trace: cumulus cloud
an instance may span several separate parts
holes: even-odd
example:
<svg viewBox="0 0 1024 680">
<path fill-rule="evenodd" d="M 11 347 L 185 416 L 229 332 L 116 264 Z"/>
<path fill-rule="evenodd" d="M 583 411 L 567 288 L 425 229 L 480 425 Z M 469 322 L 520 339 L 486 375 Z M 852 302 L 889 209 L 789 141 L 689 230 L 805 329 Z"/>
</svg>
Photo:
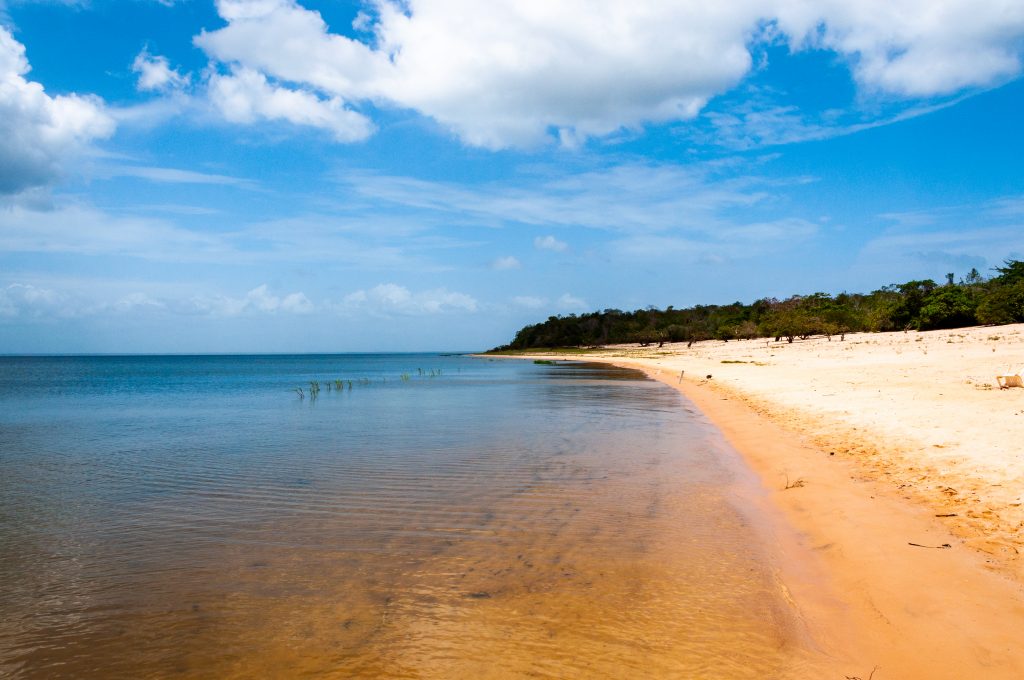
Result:
<svg viewBox="0 0 1024 680">
<path fill-rule="evenodd" d="M 848 2 L 844 0 L 784 0 L 777 3 L 773 16 L 795 49 L 806 46 L 833 50 L 850 59 L 857 82 L 868 87 L 901 95 L 919 97 L 951 93 L 965 87 L 985 85 L 1018 74 L 1021 68 L 1021 40 L 1024 35 L 1024 5 L 1016 0 L 994 0 L 980 4 L 971 0 L 913 0 Z"/>
<path fill-rule="evenodd" d="M 553 236 L 550 235 L 542 237 L 536 237 L 534 240 L 534 247 L 540 250 L 547 250 L 557 252 L 563 252 L 568 248 L 568 244 L 557 239 Z"/>
<path fill-rule="evenodd" d="M 272 294 L 265 283 L 247 292 L 245 296 L 238 298 L 222 295 L 193 297 L 181 311 L 198 313 L 218 317 L 226 317 L 237 316 L 248 313 L 287 314 L 306 314 L 315 310 L 314 304 L 301 291 L 281 296 Z"/>
<path fill-rule="evenodd" d="M 28 284 L 14 283 L 0 289 L 0 317 L 12 318 L 16 317 L 29 318 L 39 318 L 55 316 L 67 316 L 68 308 L 66 304 L 67 296 L 56 291 Z"/>
<path fill-rule="evenodd" d="M 419 111 L 439 121 L 471 145 L 492 148 L 533 145 L 545 141 L 552 131 L 566 144 L 643 123 L 693 118 L 713 94 L 738 81 L 751 65 L 745 43 L 750 18 L 706 3 L 653 8 L 613 1 L 594 6 L 589 3 L 494 2 L 480 3 L 471 0 L 415 1 L 407 4 L 384 0 L 375 4 L 373 21 L 363 18 L 360 25 L 373 30 L 372 45 L 331 32 L 319 14 L 288 0 L 221 0 L 216 7 L 229 26 L 197 36 L 196 43 L 218 62 L 243 65 L 287 82 L 301 83 L 347 101 L 379 101 Z"/>
<path fill-rule="evenodd" d="M 131 314 L 146 310 L 168 310 L 168 302 L 138 291 L 125 294 L 114 293 L 101 284 L 98 291 L 94 281 L 65 281 L 15 282 L 0 287 L 0 318 L 5 317 L 14 322 L 31 322 L 46 323 L 64 319 L 74 319 L 106 314 Z"/>
<path fill-rule="evenodd" d="M 49 184 L 60 175 L 63 162 L 94 140 L 107 137 L 114 132 L 115 124 L 100 99 L 92 96 L 68 95 L 49 96 L 41 85 L 25 78 L 30 69 L 23 47 L 6 28 L 0 27 L 0 195 L 17 193 L 24 190 Z"/>
<path fill-rule="evenodd" d="M 189 82 L 190 78 L 171 68 L 166 57 L 151 54 L 145 49 L 136 56 L 131 68 L 138 76 L 136 87 L 141 91 L 158 91 L 185 87 Z"/>
<path fill-rule="evenodd" d="M 554 3 L 537 0 L 376 0 L 352 24 L 366 39 L 350 38 L 331 31 L 320 15 L 290 0 L 218 0 L 217 8 L 227 27 L 198 35 L 194 41 L 215 61 L 233 68 L 232 80 L 263 75 L 304 88 L 308 107 L 322 94 L 339 115 L 346 111 L 354 122 L 363 117 L 353 109 L 364 101 L 415 110 L 438 121 L 468 144 L 492 149 L 535 145 L 553 138 L 569 146 L 625 128 L 694 118 L 710 98 L 735 86 L 752 68 L 751 46 L 757 42 L 787 39 L 793 49 L 831 49 L 847 59 L 858 82 L 867 88 L 909 97 L 926 97 L 989 84 L 1019 73 L 1024 20 L 1024 5 L 1014 0 L 997 0 L 982 4 L 969 0 L 826 0 L 741 0 L 737 2 L 576 0 Z M 265 100 L 276 85 L 248 84 Z M 254 117 L 237 115 L 231 119 L 246 123 Z M 368 121 L 356 129 L 370 135 Z M 338 139 L 362 138 L 353 133 Z"/>
<path fill-rule="evenodd" d="M 373 125 L 368 118 L 345 107 L 344 102 L 338 97 L 323 98 L 309 91 L 284 87 L 269 82 L 264 74 L 248 68 L 234 68 L 230 75 L 211 74 L 208 84 L 210 99 L 228 121 L 240 123 L 250 123 L 257 120 L 284 121 L 297 125 L 317 127 L 330 131 L 338 142 L 350 142 L 364 139 L 373 133 Z"/>
<path fill-rule="evenodd" d="M 367 290 L 359 290 L 347 295 L 339 306 L 340 311 L 368 311 L 373 313 L 434 314 L 459 311 L 468 312 L 476 312 L 480 304 L 472 296 L 443 288 L 414 292 L 403 286 L 391 283 L 384 283 Z"/>
<path fill-rule="evenodd" d="M 65 318 L 90 317 L 109 314 L 127 315 L 154 312 L 182 315 L 200 315 L 218 318 L 257 314 L 307 314 L 315 311 L 315 306 L 302 291 L 278 296 L 265 283 L 238 297 L 221 294 L 205 294 L 171 297 L 157 297 L 145 292 L 114 293 L 101 284 L 98 288 L 88 282 L 79 282 L 75 287 L 30 284 L 17 282 L 0 288 L 0 317 L 16 318 L 22 321 L 44 321 Z"/>
<path fill-rule="evenodd" d="M 520 269 L 522 266 L 520 261 L 515 256 L 503 256 L 505 257 L 500 257 L 494 260 L 491 264 L 492 269 L 499 270 L 507 270 Z"/>
</svg>

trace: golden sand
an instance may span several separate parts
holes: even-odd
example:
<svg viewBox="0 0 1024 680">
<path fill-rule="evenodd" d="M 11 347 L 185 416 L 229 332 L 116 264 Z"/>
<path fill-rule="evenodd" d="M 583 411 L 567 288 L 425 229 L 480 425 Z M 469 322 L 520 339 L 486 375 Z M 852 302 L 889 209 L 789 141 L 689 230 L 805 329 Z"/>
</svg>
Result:
<svg viewBox="0 0 1024 680">
<path fill-rule="evenodd" d="M 916 333 L 860 334 L 787 343 L 759 340 L 654 347 L 618 346 L 577 357 L 642 368 L 653 377 L 680 389 L 720 428 L 761 477 L 773 501 L 802 536 L 792 545 L 779 545 L 790 571 L 782 578 L 796 608 L 824 650 L 836 660 L 836 671 L 848 674 L 851 662 L 862 665 L 857 677 L 892 678 L 1024 678 L 1024 562 L 1019 555 L 1024 546 L 1024 388 L 998 389 L 996 375 L 1024 370 L 1024 325 Z M 824 570 L 833 582 L 828 589 L 800 578 L 800 570 Z"/>
</svg>

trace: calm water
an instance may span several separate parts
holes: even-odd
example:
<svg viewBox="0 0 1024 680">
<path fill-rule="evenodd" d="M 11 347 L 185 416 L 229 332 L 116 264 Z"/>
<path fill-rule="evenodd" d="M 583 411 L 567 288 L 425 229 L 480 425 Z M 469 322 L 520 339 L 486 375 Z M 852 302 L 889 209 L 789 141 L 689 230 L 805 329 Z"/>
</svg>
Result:
<svg viewBox="0 0 1024 680">
<path fill-rule="evenodd" d="M 316 356 L 0 358 L 0 677 L 508 677 L 777 677 L 799 652 L 760 537 L 731 501 L 739 480 L 733 455 L 676 392 L 637 373 L 591 365 L 548 365 L 441 355 L 328 355 Z M 318 399 L 309 398 L 309 380 L 322 382 Z"/>
</svg>

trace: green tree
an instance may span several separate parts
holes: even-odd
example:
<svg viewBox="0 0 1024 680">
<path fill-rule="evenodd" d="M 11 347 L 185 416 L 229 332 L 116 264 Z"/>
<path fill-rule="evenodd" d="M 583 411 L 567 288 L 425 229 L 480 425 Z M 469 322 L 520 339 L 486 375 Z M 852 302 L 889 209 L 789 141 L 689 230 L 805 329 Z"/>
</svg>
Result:
<svg viewBox="0 0 1024 680">
<path fill-rule="evenodd" d="M 978 322 L 985 324 L 1004 324 L 1024 322 L 1024 280 L 1011 284 L 1005 284 L 993 287 L 982 299 L 977 308 L 976 315 Z"/>
<path fill-rule="evenodd" d="M 1024 280 L 1024 261 L 1016 260 L 1006 260 L 1003 267 L 996 267 L 995 270 L 999 272 L 999 276 L 994 279 L 995 282 L 1002 284 L 1013 284 Z"/>
<path fill-rule="evenodd" d="M 626 342 L 694 342 L 716 338 L 723 340 L 769 335 L 788 340 L 823 333 L 829 336 L 854 331 L 888 331 L 908 328 L 929 329 L 960 327 L 980 322 L 991 324 L 1024 322 L 1024 262 L 1010 259 L 995 269 L 996 276 L 987 280 L 974 268 L 956 284 L 954 274 L 947 274 L 945 284 L 939 287 L 931 278 L 886 286 L 867 294 L 842 293 L 834 296 L 821 292 L 805 296 L 796 295 L 784 300 L 762 298 L 748 305 L 738 302 L 727 305 L 697 305 L 683 310 L 671 306 L 663 310 L 652 307 L 631 312 L 613 309 L 581 315 L 551 316 L 545 322 L 523 327 L 507 347 L 511 349 L 599 345 Z"/>
<path fill-rule="evenodd" d="M 933 290 L 926 295 L 919 310 L 916 326 L 921 330 L 941 329 L 962 327 L 975 324 L 976 320 L 975 311 L 977 305 L 968 290 L 963 287 L 950 284 Z"/>
<path fill-rule="evenodd" d="M 977 306 L 977 321 L 986 324 L 1003 324 L 1024 322 L 1024 261 L 1016 260 L 1006 260 L 1003 267 L 994 268 L 1000 274 L 989 281 L 986 290 Z"/>
</svg>

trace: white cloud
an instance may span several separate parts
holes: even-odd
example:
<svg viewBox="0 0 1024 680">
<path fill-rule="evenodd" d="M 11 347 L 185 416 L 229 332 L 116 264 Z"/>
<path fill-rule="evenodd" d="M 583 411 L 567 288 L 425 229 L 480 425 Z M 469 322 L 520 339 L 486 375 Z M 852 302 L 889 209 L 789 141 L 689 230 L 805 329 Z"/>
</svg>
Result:
<svg viewBox="0 0 1024 680">
<path fill-rule="evenodd" d="M 182 229 L 164 220 L 115 216 L 86 206 L 68 206 L 51 210 L 34 210 L 15 204 L 5 209 L 0 206 L 0 252 L 71 253 L 86 255 L 123 255 L 165 260 L 183 259 L 187 260 L 206 259 L 216 260 L 228 250 L 227 244 L 219 237 Z"/>
<path fill-rule="evenodd" d="M 505 257 L 500 257 L 494 260 L 491 264 L 492 269 L 499 270 L 507 270 L 520 269 L 522 266 L 520 261 L 515 256 L 503 256 Z"/>
<path fill-rule="evenodd" d="M 302 292 L 291 293 L 281 298 L 270 293 L 266 283 L 248 292 L 246 302 L 252 307 L 261 311 L 273 313 L 279 311 L 293 313 L 307 313 L 313 311 L 313 305 Z"/>
<path fill-rule="evenodd" d="M 286 82 L 301 83 L 349 101 L 379 101 L 419 111 L 438 120 L 471 145 L 493 148 L 534 145 L 548 139 L 551 128 L 565 143 L 649 122 L 693 118 L 711 96 L 738 81 L 751 65 L 745 43 L 750 17 L 708 4 L 647 7 L 637 3 L 537 2 L 414 1 L 405 5 L 387 1 L 374 3 L 373 46 L 330 32 L 320 15 L 287 0 L 222 0 L 217 6 L 228 27 L 199 35 L 195 42 L 213 58 L 224 63 L 238 63 Z"/>
<path fill-rule="evenodd" d="M 8 30 L 0 26 L 0 195 L 17 193 L 30 188 L 48 185 L 59 177 L 64 162 L 94 140 L 107 137 L 114 132 L 115 124 L 100 99 L 92 96 L 68 95 L 49 96 L 40 84 L 24 77 L 30 70 L 23 45 L 16 41 Z"/>
<path fill-rule="evenodd" d="M 752 243 L 779 242 L 791 240 L 800 240 L 814 235 L 818 229 L 816 224 L 805 219 L 789 217 L 766 221 L 760 221 L 746 222 L 723 227 L 717 235 L 724 241 L 737 244 Z"/>
<path fill-rule="evenodd" d="M 126 295 L 115 301 L 110 308 L 114 311 L 120 313 L 130 313 L 141 309 L 158 310 L 163 310 L 168 307 L 164 301 L 156 299 L 145 293 L 139 292 L 135 292 Z"/>
<path fill-rule="evenodd" d="M 195 296 L 183 303 L 178 301 L 174 306 L 178 311 L 184 313 L 196 313 L 216 317 L 232 317 L 252 313 L 275 314 L 307 314 L 315 311 L 315 307 L 302 291 L 280 296 L 272 294 L 265 283 L 247 292 L 245 296 L 239 298 L 223 295 L 203 295 Z"/>
<path fill-rule="evenodd" d="M 38 285 L 32 283 L 16 282 L 0 289 L 0 317 L 4 316 L 22 321 L 51 321 L 59 319 L 82 318 L 110 312 L 122 314 L 136 312 L 143 309 L 166 309 L 166 303 L 141 292 L 125 294 L 112 301 L 97 298 L 94 291 L 85 291 L 76 285 L 72 287 L 48 284 Z"/>
<path fill-rule="evenodd" d="M 915 278 L 937 278 L 950 271 L 963 275 L 973 266 L 987 274 L 989 267 L 998 265 L 1005 257 L 1021 257 L 1021 235 L 1024 231 L 1024 213 L 1013 209 L 1015 203 L 1020 204 L 1022 197 L 1016 196 L 975 204 L 952 205 L 920 211 L 883 214 L 877 217 L 893 225 L 863 244 L 851 268 L 866 277 L 871 276 L 869 285 L 877 285 L 879 281 Z M 973 224 L 971 229 L 964 229 L 963 224 Z"/>
<path fill-rule="evenodd" d="M 141 91 L 156 91 L 180 88 L 187 86 L 190 79 L 188 75 L 184 75 L 171 68 L 166 57 L 149 54 L 148 50 L 144 49 L 136 57 L 132 65 L 132 71 L 138 74 L 137 88 Z"/>
<path fill-rule="evenodd" d="M 1024 35 L 1024 4 L 1016 0 L 992 0 L 982 3 L 971 0 L 915 0 L 850 2 L 846 0 L 782 0 L 775 4 L 779 28 L 791 37 L 791 45 L 817 47 L 834 50 L 850 59 L 854 74 L 859 83 L 870 88 L 906 96 L 923 97 L 950 93 L 966 87 L 986 85 L 1019 74 L 1021 67 L 1021 39 Z"/>
<path fill-rule="evenodd" d="M 836 51 L 850 62 L 855 78 L 867 89 L 912 97 L 926 97 L 989 84 L 1019 74 L 1024 21 L 1024 2 L 1005 0 L 979 3 L 974 0 L 742 0 L 726 3 L 667 0 L 565 0 L 555 3 L 539 0 L 376 0 L 355 18 L 354 27 L 367 35 L 366 42 L 331 32 L 320 14 L 289 0 L 219 0 L 216 7 L 228 26 L 196 37 L 195 42 L 215 61 L 324 94 L 337 109 L 357 117 L 352 104 L 366 102 L 416 110 L 438 121 L 470 145 L 491 148 L 534 145 L 554 138 L 569 146 L 625 128 L 694 118 L 710 98 L 735 86 L 751 69 L 750 45 L 784 35 L 794 49 L 822 48 Z M 233 115 L 230 106 L 224 110 L 231 120 L 248 123 L 254 116 Z M 368 122 L 358 130 L 370 135 Z"/>
<path fill-rule="evenodd" d="M 759 169 L 755 160 L 749 166 L 730 161 L 685 166 L 648 164 L 621 165 L 594 171 L 533 176 L 514 184 L 508 183 L 467 187 L 398 177 L 354 176 L 356 191 L 379 200 L 442 214 L 448 222 L 487 226 L 523 225 L 564 228 L 580 227 L 629 236 L 636 240 L 656 235 L 689 242 L 695 256 L 727 250 L 738 254 L 755 255 L 780 243 L 792 243 L 808 238 L 818 227 L 809 220 L 778 214 L 787 209 L 779 188 L 810 181 L 806 178 L 769 179 L 742 171 Z M 557 239 L 542 237 L 535 241 L 536 247 L 559 247 Z"/>
<path fill-rule="evenodd" d="M 802 218 L 783 217 L 773 220 L 719 224 L 719 230 L 712 236 L 701 234 L 630 234 L 609 244 L 608 251 L 612 259 L 649 260 L 669 260 L 679 262 L 723 262 L 729 260 L 743 260 L 776 252 L 781 248 L 807 241 L 818 232 L 818 225 Z"/>
<path fill-rule="evenodd" d="M 177 184 L 197 184 L 231 186 L 247 188 L 253 188 L 256 184 L 251 180 L 225 175 L 192 171 L 173 168 L 126 165 L 112 165 L 99 168 L 95 174 L 101 177 L 135 177 L 148 180 L 156 183 Z"/>
<path fill-rule="evenodd" d="M 832 109 L 821 112 L 804 112 L 791 105 L 779 105 L 758 93 L 745 92 L 742 102 L 719 111 L 709 111 L 704 116 L 710 125 L 710 131 L 702 131 L 698 125 L 685 132 L 698 141 L 732 149 L 746 150 L 761 147 L 835 138 L 907 120 L 955 105 L 970 95 L 920 106 L 898 107 L 894 113 L 881 115 L 875 110 L 868 116 L 856 111 L 850 112 Z"/>
<path fill-rule="evenodd" d="M 520 307 L 533 310 L 541 308 L 548 304 L 548 300 L 546 298 L 531 296 L 516 296 L 512 298 L 512 303 L 517 306 Z"/>
<path fill-rule="evenodd" d="M 21 320 L 44 321 L 65 318 L 91 317 L 108 314 L 137 315 L 148 312 L 155 312 L 179 315 L 202 315 L 218 318 L 257 314 L 309 314 L 317 308 L 302 292 L 279 295 L 273 294 L 265 284 L 256 287 L 241 297 L 219 294 L 203 294 L 175 297 L 157 296 L 138 291 L 118 295 L 104 286 L 90 286 L 90 282 L 80 283 L 72 288 L 34 285 L 18 282 L 0 288 L 0 317 L 17 318 Z"/>
<path fill-rule="evenodd" d="M 208 83 L 210 99 L 228 121 L 240 123 L 250 123 L 257 120 L 284 121 L 297 125 L 314 127 L 329 130 L 338 142 L 350 142 L 365 139 L 373 132 L 373 125 L 368 118 L 345 107 L 343 101 L 339 97 L 322 98 L 310 91 L 291 89 L 270 83 L 264 74 L 247 68 L 233 68 L 231 75 L 211 74 Z"/>
<path fill-rule="evenodd" d="M 580 298 L 565 292 L 557 301 L 557 305 L 563 310 L 568 311 L 580 311 L 588 309 L 588 305 L 586 301 Z"/>
<path fill-rule="evenodd" d="M 67 296 L 56 291 L 28 284 L 14 283 L 0 289 L 0 317 L 14 318 L 18 317 L 35 319 L 56 316 L 67 316 L 70 310 L 66 303 Z"/>
<path fill-rule="evenodd" d="M 116 122 L 119 128 L 125 128 L 143 131 L 153 129 L 183 115 L 189 115 L 198 120 L 210 119 L 210 105 L 205 99 L 194 96 L 188 88 L 165 88 L 155 97 L 133 101 L 132 103 L 108 107 L 107 112 Z"/>
<path fill-rule="evenodd" d="M 408 220 L 403 223 L 404 231 L 387 232 L 388 220 L 380 220 L 381 232 L 355 237 L 365 229 L 365 220 L 314 214 L 237 226 L 229 231 L 202 231 L 180 227 L 169 214 L 193 212 L 186 206 L 151 206 L 146 212 L 161 213 L 160 217 L 107 212 L 87 205 L 34 205 L 23 201 L 0 207 L 0 253 L 69 253 L 79 255 L 123 256 L 158 261 L 241 265 L 272 262 L 329 263 L 333 266 L 357 266 L 362 269 L 405 270 L 438 268 L 423 255 L 432 248 L 445 247 L 431 243 L 428 236 L 419 236 L 408 229 Z"/>
<path fill-rule="evenodd" d="M 414 293 L 406 287 L 391 283 L 378 285 L 368 290 L 359 290 L 346 295 L 337 309 L 342 312 L 365 311 L 372 313 L 427 314 L 434 314 L 461 311 L 466 312 L 476 312 L 480 304 L 470 295 L 441 288 L 422 291 Z"/>
<path fill-rule="evenodd" d="M 557 239 L 553 236 L 550 235 L 542 237 L 536 237 L 534 240 L 534 247 L 541 250 L 547 250 L 557 252 L 563 252 L 568 248 L 568 244 Z"/>
<path fill-rule="evenodd" d="M 163 262 L 214 263 L 231 266 L 292 262 L 388 272 L 441 271 L 446 267 L 433 257 L 438 253 L 464 252 L 479 244 L 438 234 L 438 225 L 490 226 L 544 230 L 582 228 L 633 239 L 656 236 L 689 242 L 694 256 L 726 252 L 752 257 L 772 248 L 805 240 L 818 229 L 815 223 L 790 214 L 783 188 L 802 179 L 770 179 L 743 172 L 760 167 L 754 164 L 626 165 L 582 173 L 533 173 L 512 181 L 469 187 L 397 177 L 355 175 L 345 189 L 347 215 L 328 214 L 334 204 L 325 205 L 325 212 L 302 214 L 214 230 L 183 227 L 174 214 L 203 214 L 187 206 L 150 206 L 134 211 L 110 212 L 66 201 L 34 205 L 22 199 L 0 207 L 0 253 L 61 253 L 128 257 Z M 136 174 L 152 181 L 252 187 L 245 179 L 166 168 L 126 166 L 100 169 L 108 173 Z M 519 259 L 502 256 L 490 263 L 496 267 L 515 267 Z M 597 238 L 583 257 L 595 256 L 604 247 Z M 542 236 L 538 247 L 558 246 Z M 633 243 L 626 250 L 645 250 L 643 244 Z"/>
</svg>

